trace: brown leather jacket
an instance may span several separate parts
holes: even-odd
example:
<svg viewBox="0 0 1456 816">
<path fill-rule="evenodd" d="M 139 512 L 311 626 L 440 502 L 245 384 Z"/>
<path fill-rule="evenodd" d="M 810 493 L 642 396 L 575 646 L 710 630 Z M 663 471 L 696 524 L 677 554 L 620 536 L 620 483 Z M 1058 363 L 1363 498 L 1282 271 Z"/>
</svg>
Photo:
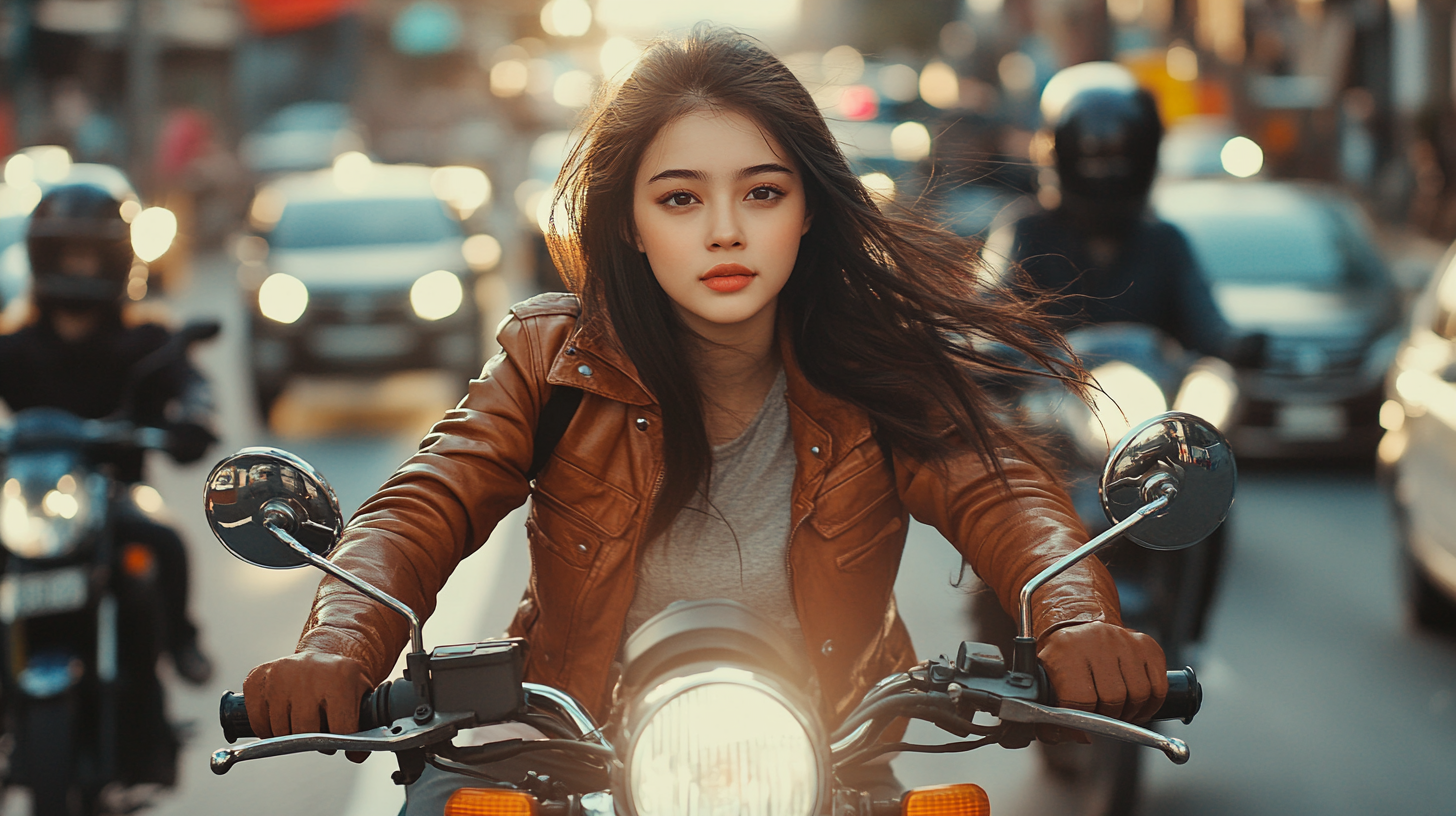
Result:
<svg viewBox="0 0 1456 816">
<path fill-rule="evenodd" d="M 602 719 L 610 708 L 612 673 L 636 579 L 635 566 L 663 465 L 660 412 L 613 336 L 595 323 L 577 326 L 578 301 L 566 295 L 543 295 L 516 306 L 498 334 L 501 348 L 460 404 L 435 425 L 416 453 L 363 505 L 348 526 L 334 560 L 428 617 L 438 592 L 458 562 L 478 548 L 505 515 L 532 497 L 527 527 L 532 565 L 530 582 L 509 633 L 529 639 L 526 679 L 564 689 Z M 910 515 L 939 529 L 1010 609 L 1024 582 L 1087 539 L 1068 498 L 1044 471 L 1022 462 L 1005 460 L 1010 494 L 970 449 L 953 454 L 940 471 L 899 455 L 888 465 L 865 412 L 812 387 L 786 351 L 787 395 L 797 466 L 793 487 L 788 564 L 793 595 L 829 723 L 837 723 L 878 679 L 915 663 L 915 653 L 892 594 Z M 298 649 L 353 656 L 378 683 L 393 665 L 408 636 L 404 620 L 334 579 L 322 582 Z M 1037 636 L 1072 623 L 1101 620 L 1120 624 L 1115 586 L 1103 566 L 1090 558 L 1036 593 L 1034 621 Z M 582 389 L 580 408 L 533 488 L 526 479 L 537 417 L 554 384 Z"/>
</svg>

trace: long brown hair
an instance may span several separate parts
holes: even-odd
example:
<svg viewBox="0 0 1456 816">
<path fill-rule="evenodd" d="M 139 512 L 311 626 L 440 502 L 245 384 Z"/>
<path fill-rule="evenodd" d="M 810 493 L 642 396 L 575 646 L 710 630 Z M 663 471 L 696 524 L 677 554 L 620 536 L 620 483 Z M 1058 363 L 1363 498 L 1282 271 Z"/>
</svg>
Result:
<svg viewBox="0 0 1456 816">
<path fill-rule="evenodd" d="M 602 91 L 587 116 L 584 132 L 564 166 L 557 194 L 568 221 L 549 230 L 552 256 L 583 304 L 583 321 L 606 320 L 659 403 L 666 442 L 663 488 L 649 524 L 650 532 L 660 532 L 694 493 L 712 466 L 698 383 L 682 342 L 686 330 L 634 242 L 633 195 L 635 177 L 646 149 L 663 127 L 688 113 L 706 108 L 733 110 L 754 120 L 800 167 L 812 224 L 801 243 L 795 268 L 778 301 L 799 366 L 813 386 L 867 411 L 884 446 L 932 463 L 952 452 L 943 433 L 950 427 L 1000 475 L 999 449 L 1038 459 L 1025 436 L 994 418 L 995 404 L 980 382 L 985 374 L 1010 371 L 1058 378 L 1081 394 L 1085 376 L 1061 337 L 1031 301 L 989 294 L 982 281 L 982 266 L 969 242 L 907 212 L 886 215 L 854 173 L 809 93 L 788 68 L 755 40 L 734 30 L 700 24 L 685 38 L 660 39 L 649 46 L 627 79 Z M 995 343 L 1025 356 L 1024 369 L 982 349 Z"/>
</svg>

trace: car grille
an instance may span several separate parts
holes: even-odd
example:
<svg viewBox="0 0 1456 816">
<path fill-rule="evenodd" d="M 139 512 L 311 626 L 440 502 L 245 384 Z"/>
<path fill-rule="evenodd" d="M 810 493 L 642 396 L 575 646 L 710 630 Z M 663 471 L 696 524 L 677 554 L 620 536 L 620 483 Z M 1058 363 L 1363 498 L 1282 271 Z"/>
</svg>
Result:
<svg viewBox="0 0 1456 816">
<path fill-rule="evenodd" d="M 1333 375 L 1346 374 L 1359 369 L 1363 363 L 1368 342 L 1364 337 L 1334 338 L 1270 337 L 1266 351 L 1265 373 L 1269 375 L 1304 378 L 1323 378 Z"/>
<path fill-rule="evenodd" d="M 409 320 L 412 316 L 407 292 L 392 292 L 353 293 L 324 293 L 310 298 L 308 312 L 315 322 L 330 324 L 362 324 L 395 323 Z"/>
</svg>

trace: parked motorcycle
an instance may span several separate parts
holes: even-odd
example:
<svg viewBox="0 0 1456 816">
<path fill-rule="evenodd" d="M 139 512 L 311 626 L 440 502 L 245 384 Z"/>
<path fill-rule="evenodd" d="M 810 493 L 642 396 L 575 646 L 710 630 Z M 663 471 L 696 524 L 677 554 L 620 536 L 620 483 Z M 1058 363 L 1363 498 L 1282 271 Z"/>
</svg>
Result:
<svg viewBox="0 0 1456 816">
<path fill-rule="evenodd" d="M 1127 323 L 1084 327 L 1068 333 L 1067 340 L 1099 386 L 1090 406 L 1058 384 L 1033 379 L 1006 389 L 1023 420 L 1036 428 L 1049 443 L 1045 447 L 1057 460 L 1078 513 L 1090 533 L 1101 534 L 1112 524 L 1102 507 L 1098 478 L 1112 440 L 1147 418 L 1172 409 L 1194 414 L 1223 429 L 1237 411 L 1239 393 L 1232 366 L 1214 357 L 1197 358 L 1154 327 Z M 1211 608 L 1225 546 L 1225 527 L 1219 526 L 1200 547 L 1171 552 L 1154 551 L 1123 541 L 1112 544 L 1100 555 L 1117 583 L 1124 625 L 1155 637 L 1173 666 L 1187 661 L 1189 646 L 1201 640 Z M 1090 746 L 1072 743 L 1040 746 L 1049 772 L 1076 787 L 1083 816 L 1124 816 L 1134 810 L 1138 796 L 1142 753 L 1126 743 L 1098 739 Z M 990 593 L 979 593 L 972 598 L 971 618 L 978 636 L 1008 649 L 1011 623 Z"/>
<path fill-rule="evenodd" d="M 226 548 L 245 561 L 272 569 L 314 565 L 409 619 L 412 633 L 404 677 L 382 684 L 361 702 L 361 732 L 345 735 L 314 733 L 269 738 L 215 751 L 210 767 L 221 775 L 239 762 L 309 751 L 390 751 L 397 756 L 399 785 L 417 781 L 427 765 L 483 780 L 450 796 L 446 815 L 675 816 L 709 813 L 779 816 L 979 815 L 991 812 L 984 790 L 973 784 L 921 788 L 886 799 L 846 783 L 855 767 L 887 753 L 965 751 L 992 744 L 1024 748 L 1048 725 L 1158 749 L 1180 765 L 1190 756 L 1182 740 L 1104 716 L 1060 708 L 1035 654 L 1030 601 L 1037 588 L 1122 535 L 1157 550 L 1178 550 L 1204 539 L 1221 523 L 1233 497 L 1236 478 L 1232 453 L 1217 429 L 1195 416 L 1170 411 L 1137 426 L 1115 448 L 1102 476 L 1103 503 L 1114 522 L 1109 529 L 1030 580 L 1021 591 L 1017 629 L 1008 662 L 994 646 L 963 642 L 955 659 L 937 658 L 881 680 L 833 732 L 828 734 L 802 692 L 802 655 L 752 611 L 728 600 L 675 603 L 634 632 L 624 647 L 624 668 L 610 720 L 603 727 L 569 694 L 521 679 L 525 642 L 514 638 L 424 649 L 421 622 L 411 609 L 326 559 L 343 530 L 338 503 L 326 481 L 307 462 L 276 448 L 247 448 L 220 462 L 208 477 L 205 506 L 212 529 Z M 1156 718 L 1192 721 L 1203 693 L 1191 668 L 1169 673 L 1170 694 Z M 900 718 L 926 719 L 959 739 L 939 746 L 882 741 L 881 737 Z M 453 739 L 464 729 L 505 721 L 533 725 L 544 737 L 456 746 Z M 228 692 L 219 710 L 228 743 L 252 735 L 242 695 Z"/>
<path fill-rule="evenodd" d="M 19 411 L 8 428 L 0 429 L 0 541 L 4 563 L 0 586 L 1 679 L 5 728 L 13 739 L 7 783 L 29 787 L 36 816 L 91 816 L 109 807 L 107 794 L 142 785 L 170 786 L 175 783 L 178 739 L 165 715 L 164 692 L 155 669 L 163 645 L 161 599 L 154 556 L 145 546 L 121 541 L 117 530 L 128 515 L 145 514 L 133 498 L 140 487 L 116 479 L 110 460 L 167 446 L 166 430 L 136 425 L 129 417 L 125 398 L 122 411 L 108 420 L 83 419 L 61 409 L 41 407 Z M 217 323 L 190 324 L 135 368 L 134 385 L 186 354 L 189 345 L 217 334 Z M 120 795 L 122 808 L 138 802 Z"/>
</svg>

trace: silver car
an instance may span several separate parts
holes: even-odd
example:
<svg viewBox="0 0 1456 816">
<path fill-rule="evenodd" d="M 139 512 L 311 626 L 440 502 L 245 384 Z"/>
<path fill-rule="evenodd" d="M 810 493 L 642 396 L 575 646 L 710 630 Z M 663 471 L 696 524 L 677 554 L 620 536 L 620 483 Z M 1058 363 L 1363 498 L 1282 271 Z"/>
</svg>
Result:
<svg viewBox="0 0 1456 816">
<path fill-rule="evenodd" d="M 251 362 L 258 406 L 264 417 L 294 374 L 342 374 L 374 375 L 399 369 L 442 368 L 467 378 L 478 374 L 482 365 L 481 274 L 499 261 L 499 244 L 489 236 L 469 236 L 462 219 L 464 210 L 480 206 L 489 193 L 488 179 L 477 169 L 375 164 L 358 153 L 345 155 L 332 169 L 285 176 L 259 189 L 249 214 L 257 234 L 240 245 L 240 278 L 251 319 Z"/>
<path fill-rule="evenodd" d="M 1320 457 L 1334 455 L 1370 461 L 1381 432 L 1377 422 L 1383 378 L 1400 341 L 1401 296 L 1357 206 L 1336 188 L 1311 184 L 1226 179 L 1182 181 L 1158 185 L 1152 197 L 1157 214 L 1184 230 L 1210 284 L 1220 311 L 1239 334 L 1263 333 L 1268 339 L 1262 364 L 1238 371 L 1244 409 L 1228 436 L 1240 457 Z"/>
<path fill-rule="evenodd" d="M 1401 541 L 1407 603 L 1415 623 L 1435 629 L 1456 629 L 1456 390 L 1456 253 L 1448 253 L 1425 291 L 1415 303 L 1410 327 L 1386 380 L 1387 399 L 1380 411 L 1381 424 L 1387 429 L 1378 449 L 1378 466 L 1384 484 L 1389 488 Z"/>
</svg>

